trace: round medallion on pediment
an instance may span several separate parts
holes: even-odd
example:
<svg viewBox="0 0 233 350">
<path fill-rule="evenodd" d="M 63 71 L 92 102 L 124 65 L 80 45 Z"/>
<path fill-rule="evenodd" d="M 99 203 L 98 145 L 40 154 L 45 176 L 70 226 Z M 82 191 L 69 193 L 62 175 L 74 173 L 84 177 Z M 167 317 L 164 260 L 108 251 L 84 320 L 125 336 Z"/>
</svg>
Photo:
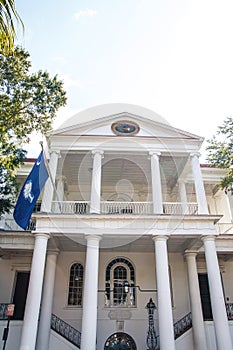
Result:
<svg viewBox="0 0 233 350">
<path fill-rule="evenodd" d="M 139 131 L 140 129 L 137 123 L 131 121 L 121 120 L 123 121 L 119 121 L 112 124 L 111 128 L 114 134 L 118 135 L 119 136 L 132 136 L 136 135 Z"/>
</svg>

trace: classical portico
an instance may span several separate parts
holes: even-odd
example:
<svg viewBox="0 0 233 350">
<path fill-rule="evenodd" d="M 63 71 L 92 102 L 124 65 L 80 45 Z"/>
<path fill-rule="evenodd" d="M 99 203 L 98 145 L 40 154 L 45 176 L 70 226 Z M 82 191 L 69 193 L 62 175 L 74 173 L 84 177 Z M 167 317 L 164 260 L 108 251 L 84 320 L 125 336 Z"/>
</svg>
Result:
<svg viewBox="0 0 233 350">
<path fill-rule="evenodd" d="M 218 246 L 219 233 L 215 226 L 221 218 L 213 202 L 213 194 L 216 189 L 216 181 L 213 173 L 208 179 L 203 177 L 203 171 L 199 162 L 199 150 L 203 139 L 197 136 L 170 126 L 158 116 L 143 109 L 127 109 L 127 104 L 123 110 L 121 105 L 114 113 L 103 109 L 82 114 L 49 135 L 48 159 L 51 177 L 44 190 L 40 212 L 33 214 L 37 224 L 33 235 L 35 242 L 29 287 L 20 346 L 20 350 L 54 350 L 59 338 L 49 329 L 52 318 L 57 326 L 63 324 L 64 329 L 70 325 L 82 334 L 77 336 L 81 350 L 108 350 L 110 339 L 120 340 L 123 333 L 139 349 L 146 348 L 146 338 L 148 327 L 147 313 L 145 307 L 151 297 L 155 304 L 155 331 L 160 350 L 174 350 L 180 349 L 176 338 L 186 332 L 182 341 L 190 340 L 185 346 L 191 350 L 215 350 L 207 336 L 199 276 L 204 273 L 208 280 L 213 318 L 211 331 L 216 341 L 216 349 L 232 349 L 219 265 Z M 180 332 L 181 323 L 187 327 Z M 230 257 L 224 257 L 230 264 Z"/>
</svg>

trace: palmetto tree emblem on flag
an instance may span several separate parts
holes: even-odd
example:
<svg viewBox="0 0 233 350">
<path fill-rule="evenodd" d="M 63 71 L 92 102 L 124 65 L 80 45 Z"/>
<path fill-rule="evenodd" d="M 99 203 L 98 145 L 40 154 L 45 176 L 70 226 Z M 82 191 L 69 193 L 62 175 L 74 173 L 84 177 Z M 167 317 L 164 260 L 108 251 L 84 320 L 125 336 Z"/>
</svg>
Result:
<svg viewBox="0 0 233 350">
<path fill-rule="evenodd" d="M 32 189 L 32 181 L 30 180 L 25 184 L 24 189 L 24 193 L 23 191 L 24 197 L 24 198 L 29 200 L 29 201 L 31 204 L 34 198 L 34 196 L 32 192 L 31 193 Z"/>
</svg>

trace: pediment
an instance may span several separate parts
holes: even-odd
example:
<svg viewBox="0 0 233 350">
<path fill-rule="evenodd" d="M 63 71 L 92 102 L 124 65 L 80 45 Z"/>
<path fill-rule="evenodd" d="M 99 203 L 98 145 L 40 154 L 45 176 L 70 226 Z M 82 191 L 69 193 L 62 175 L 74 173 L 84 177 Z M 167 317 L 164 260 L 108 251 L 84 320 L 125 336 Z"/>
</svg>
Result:
<svg viewBox="0 0 233 350">
<path fill-rule="evenodd" d="M 68 125 L 67 127 L 64 123 L 63 127 L 56 130 L 52 132 L 51 136 L 81 136 L 104 137 L 148 137 L 180 139 L 194 139 L 202 141 L 202 138 L 198 136 L 182 130 L 175 128 L 168 124 L 161 118 L 161 122 L 159 116 L 155 113 L 155 118 L 151 119 L 144 116 L 131 113 L 126 111 L 102 117 L 97 114 L 96 118 L 86 122 L 79 122 L 79 117 L 77 113 L 77 124 L 75 124 L 75 120 L 73 117 L 73 125 Z M 137 124 L 140 130 L 134 135 L 127 134 L 117 135 L 113 133 L 112 126 L 115 123 L 122 122 L 125 121 Z"/>
</svg>

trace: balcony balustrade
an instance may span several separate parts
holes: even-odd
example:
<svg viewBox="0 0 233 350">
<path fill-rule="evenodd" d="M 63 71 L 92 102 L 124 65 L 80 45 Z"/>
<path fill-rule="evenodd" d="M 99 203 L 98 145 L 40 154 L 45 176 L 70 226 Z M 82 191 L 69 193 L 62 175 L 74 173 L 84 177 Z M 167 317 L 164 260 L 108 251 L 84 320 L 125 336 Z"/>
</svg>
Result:
<svg viewBox="0 0 233 350">
<path fill-rule="evenodd" d="M 105 202 L 101 202 L 101 213 L 106 214 L 148 214 L 152 213 L 152 209 L 153 207 L 152 202 L 115 202 L 103 201 Z"/>
<path fill-rule="evenodd" d="M 89 214 L 90 210 L 90 202 L 88 201 L 53 201 L 52 204 L 52 213 L 72 214 Z"/>
<path fill-rule="evenodd" d="M 153 202 L 121 202 L 105 201 L 101 201 L 101 214 L 137 214 L 135 215 L 144 214 L 153 214 Z M 90 201 L 52 201 L 52 213 L 73 214 L 90 214 Z M 169 215 L 196 215 L 198 212 L 198 207 L 197 203 L 165 202 L 163 204 L 163 213 Z"/>
<path fill-rule="evenodd" d="M 182 214 L 189 215 L 193 215 L 198 214 L 198 204 L 193 202 L 186 203 L 176 202 L 167 202 L 163 203 L 163 212 L 164 214 L 173 215 L 184 215 Z"/>
<path fill-rule="evenodd" d="M 101 208 L 100 214 L 118 215 L 120 214 L 127 215 L 149 215 L 153 214 L 153 202 L 121 202 L 105 201 L 101 201 L 100 209 Z M 74 214 L 81 215 L 90 214 L 90 201 L 53 201 L 52 204 L 51 212 L 55 214 Z M 198 207 L 197 203 L 192 203 L 170 202 L 163 202 L 163 214 L 170 215 L 198 215 Z M 11 231 L 21 231 L 22 229 L 18 226 L 14 220 L 12 215 L 8 215 L 0 221 L 0 228 L 4 230 Z M 32 231 L 36 229 L 36 222 L 35 218 L 32 218 L 29 225 L 25 231 Z M 39 212 L 38 210 L 34 212 Z"/>
</svg>

